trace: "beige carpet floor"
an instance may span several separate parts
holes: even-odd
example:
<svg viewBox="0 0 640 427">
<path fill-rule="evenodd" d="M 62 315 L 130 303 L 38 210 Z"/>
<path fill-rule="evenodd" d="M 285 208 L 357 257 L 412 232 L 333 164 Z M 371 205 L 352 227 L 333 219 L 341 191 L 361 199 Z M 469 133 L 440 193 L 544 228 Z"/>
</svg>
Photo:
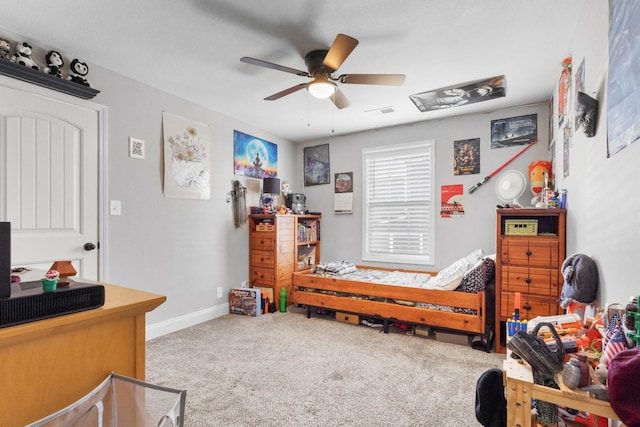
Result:
<svg viewBox="0 0 640 427">
<path fill-rule="evenodd" d="M 254 317 L 227 315 L 147 342 L 147 382 L 187 390 L 185 427 L 242 426 L 477 426 L 474 409 L 476 379 L 487 369 L 502 366 L 503 355 L 473 349 L 469 346 L 441 342 L 429 337 L 408 335 L 396 328 L 386 335 L 378 329 L 338 322 L 327 316 L 314 315 L 308 320 L 304 309 L 292 306 L 287 313 L 275 313 Z"/>
</svg>

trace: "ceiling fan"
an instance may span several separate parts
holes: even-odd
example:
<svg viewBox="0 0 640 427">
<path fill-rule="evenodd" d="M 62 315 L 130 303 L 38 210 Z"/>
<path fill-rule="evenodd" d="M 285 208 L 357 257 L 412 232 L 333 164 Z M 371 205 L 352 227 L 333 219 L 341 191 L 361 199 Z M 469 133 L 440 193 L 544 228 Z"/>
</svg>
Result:
<svg viewBox="0 0 640 427">
<path fill-rule="evenodd" d="M 242 57 L 240 61 L 251 64 L 294 74 L 300 76 L 314 78 L 309 82 L 296 85 L 267 97 L 263 100 L 273 101 L 305 88 L 314 96 L 320 98 L 330 98 L 338 109 L 347 108 L 351 103 L 340 90 L 336 83 L 349 84 L 391 85 L 397 86 L 404 84 L 405 74 L 344 74 L 334 78 L 333 73 L 338 69 L 359 43 L 357 39 L 339 33 L 328 50 L 324 49 L 314 50 L 306 54 L 304 58 L 308 71 L 304 71 L 249 57 Z"/>
</svg>

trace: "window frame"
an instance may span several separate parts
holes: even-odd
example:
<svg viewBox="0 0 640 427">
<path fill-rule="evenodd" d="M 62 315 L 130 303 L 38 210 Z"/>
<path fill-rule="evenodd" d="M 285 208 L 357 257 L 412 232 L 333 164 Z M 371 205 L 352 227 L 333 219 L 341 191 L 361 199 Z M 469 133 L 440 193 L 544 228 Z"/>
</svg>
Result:
<svg viewBox="0 0 640 427">
<path fill-rule="evenodd" d="M 363 261 L 405 264 L 430 265 L 435 265 L 435 211 L 436 195 L 434 191 L 435 185 L 435 166 L 436 162 L 435 155 L 435 139 L 424 140 L 387 146 L 364 148 L 362 154 L 363 195 L 362 200 L 362 257 Z M 384 252 L 373 252 L 370 247 L 370 223 L 371 219 L 369 213 L 369 179 L 368 160 L 377 157 L 388 157 L 395 152 L 400 157 L 409 155 L 414 151 L 425 149 L 425 155 L 429 158 L 428 173 L 428 197 L 423 208 L 429 214 L 423 231 L 426 235 L 427 241 L 421 254 L 416 254 Z"/>
</svg>

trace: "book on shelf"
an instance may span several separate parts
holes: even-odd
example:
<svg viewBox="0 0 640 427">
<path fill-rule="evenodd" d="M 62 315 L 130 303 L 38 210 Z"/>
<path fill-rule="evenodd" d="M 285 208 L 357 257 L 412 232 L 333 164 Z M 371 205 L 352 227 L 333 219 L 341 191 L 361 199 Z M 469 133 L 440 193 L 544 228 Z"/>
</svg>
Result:
<svg viewBox="0 0 640 427">
<path fill-rule="evenodd" d="M 320 240 L 320 234 L 319 221 L 311 220 L 313 221 L 300 222 L 298 225 L 298 235 L 297 237 L 299 242 L 303 242 L 316 241 Z"/>
</svg>

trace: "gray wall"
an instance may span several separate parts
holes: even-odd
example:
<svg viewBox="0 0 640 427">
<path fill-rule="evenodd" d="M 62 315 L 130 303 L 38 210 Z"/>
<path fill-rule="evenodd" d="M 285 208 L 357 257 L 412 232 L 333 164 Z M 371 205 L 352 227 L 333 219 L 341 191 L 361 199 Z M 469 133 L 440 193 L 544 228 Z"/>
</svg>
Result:
<svg viewBox="0 0 640 427">
<path fill-rule="evenodd" d="M 560 167 L 560 187 L 568 189 L 568 253 L 583 253 L 592 256 L 598 263 L 601 287 L 599 300 L 601 304 L 617 302 L 626 303 L 630 297 L 640 295 L 640 283 L 637 272 L 637 264 L 640 259 L 640 219 L 638 215 L 640 205 L 638 168 L 640 164 L 640 140 L 607 159 L 607 106 L 606 93 L 608 61 L 608 2 L 589 1 L 581 12 L 580 25 L 575 34 L 570 50 L 573 56 L 574 71 L 584 58 L 585 64 L 585 91 L 600 100 L 600 117 L 595 138 L 588 138 L 581 132 L 576 132 L 569 145 L 569 176 L 563 179 Z M 562 133 L 556 128 L 556 159 L 563 159 Z"/>
<path fill-rule="evenodd" d="M 367 265 L 362 260 L 361 246 L 362 236 L 362 148 L 382 146 L 428 139 L 435 139 L 435 182 L 436 210 L 435 229 L 436 241 L 434 266 L 400 265 L 396 264 L 387 266 L 439 270 L 480 247 L 487 254 L 495 254 L 495 210 L 500 201 L 495 194 L 494 185 L 497 176 L 472 194 L 468 194 L 468 189 L 507 161 L 524 148 L 520 146 L 491 150 L 490 141 L 490 120 L 529 114 L 538 114 L 538 142 L 503 170 L 518 169 L 525 174 L 530 161 L 548 158 L 548 103 L 536 106 L 498 111 L 488 114 L 477 114 L 447 119 L 428 121 L 414 124 L 359 133 L 306 144 L 305 146 L 329 143 L 330 147 L 331 185 L 304 186 L 308 210 L 323 212 L 322 261 L 346 260 Z M 476 175 L 453 176 L 453 141 L 480 138 L 481 173 Z M 354 172 L 354 214 L 337 214 L 333 213 L 334 172 Z M 441 185 L 463 184 L 465 189 L 463 202 L 465 213 L 462 218 L 442 219 L 439 214 Z M 531 197 L 528 189 L 520 200 L 521 205 L 528 204 Z M 295 176 L 302 176 L 302 162 L 298 162 L 299 171 Z M 298 148 L 298 158 L 303 156 L 303 147 Z M 303 180 L 297 184 L 301 189 Z"/>
<path fill-rule="evenodd" d="M 566 53 L 573 56 L 574 71 L 585 58 L 585 90 L 600 101 L 600 118 L 595 138 L 587 138 L 582 131 L 574 132 L 568 145 L 569 176 L 564 177 L 562 162 L 564 158 L 564 133 L 557 127 L 557 97 L 553 97 L 553 133 L 549 135 L 549 106 L 542 105 L 495 112 L 484 115 L 473 115 L 384 129 L 311 142 L 307 146 L 330 143 L 332 185 L 302 187 L 302 161 L 297 166 L 298 185 L 307 196 L 309 210 L 323 212 L 322 261 L 343 259 L 361 263 L 362 209 L 361 154 L 363 148 L 426 139 L 436 139 L 436 188 L 438 192 L 442 185 L 462 183 L 466 189 L 509 159 L 518 149 L 490 149 L 489 128 L 491 119 L 534 113 L 538 113 L 539 143 L 505 169 L 517 169 L 526 174 L 528 164 L 533 160 L 555 158 L 556 187 L 568 189 L 568 207 L 567 254 L 582 253 L 593 257 L 599 266 L 600 289 L 598 303 L 603 306 L 615 302 L 626 302 L 632 296 L 640 295 L 635 263 L 640 259 L 640 220 L 637 214 L 640 210 L 638 167 L 640 163 L 640 140 L 611 157 L 607 158 L 606 83 L 608 60 L 608 6 L 606 2 L 590 1 L 580 10 L 581 20 Z M 495 182 L 491 181 L 473 194 L 464 196 L 465 217 L 460 219 L 436 219 L 436 271 L 477 248 L 481 248 L 487 253 L 495 252 L 495 206 L 498 202 L 494 189 Z M 452 145 L 454 140 L 481 137 L 481 174 L 462 177 L 452 176 Z M 354 213 L 350 215 L 333 215 L 333 173 L 354 171 Z M 555 141 L 553 153 L 547 152 L 550 139 Z M 562 58 L 558 58 L 558 79 L 561 72 Z M 303 150 L 301 145 L 296 156 L 301 159 Z M 520 203 L 528 202 L 526 193 Z"/>
<path fill-rule="evenodd" d="M 287 180 L 292 178 L 295 151 L 293 143 L 222 115 L 104 69 L 92 67 L 91 77 L 101 92 L 94 101 L 108 106 L 107 170 L 107 199 L 122 200 L 122 216 L 105 216 L 108 233 L 104 247 L 108 264 L 102 279 L 113 283 L 166 295 L 168 301 L 148 315 L 148 323 L 160 328 L 151 332 L 151 336 L 173 330 L 227 313 L 228 290 L 248 278 L 248 226 L 235 230 L 231 204 L 226 202 L 226 195 L 232 188 L 232 180 L 237 179 L 248 188 L 247 206 L 258 204 L 260 180 L 233 176 L 233 129 L 268 140 L 278 145 L 278 168 L 280 177 Z M 163 197 L 162 114 L 164 110 L 209 125 L 211 134 L 211 200 L 188 200 Z M 146 159 L 142 161 L 128 157 L 128 137 L 146 140 Z M 224 287 L 223 298 L 215 297 L 218 286 Z"/>
</svg>

